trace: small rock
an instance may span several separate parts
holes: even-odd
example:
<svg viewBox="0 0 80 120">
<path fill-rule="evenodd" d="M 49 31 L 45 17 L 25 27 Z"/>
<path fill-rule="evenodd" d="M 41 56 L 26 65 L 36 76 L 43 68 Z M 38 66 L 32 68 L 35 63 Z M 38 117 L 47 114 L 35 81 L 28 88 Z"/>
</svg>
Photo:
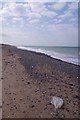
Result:
<svg viewBox="0 0 80 120">
<path fill-rule="evenodd" d="M 26 113 L 26 111 L 23 111 L 23 113 Z"/>
<path fill-rule="evenodd" d="M 31 108 L 32 106 L 32 108 L 36 106 L 32 105 Z"/>
<path fill-rule="evenodd" d="M 32 67 L 33 69 L 33 66 Z"/>
<path fill-rule="evenodd" d="M 52 87 L 49 87 L 49 89 L 52 89 Z"/>
<path fill-rule="evenodd" d="M 22 81 L 24 81 L 23 78 Z"/>
<path fill-rule="evenodd" d="M 20 101 L 22 101 L 22 98 L 20 98 Z"/>
<path fill-rule="evenodd" d="M 15 101 L 15 98 L 14 99 Z"/>
<path fill-rule="evenodd" d="M 7 105 L 9 105 L 8 102 Z"/>
<path fill-rule="evenodd" d="M 41 102 L 41 100 L 38 100 L 38 102 Z"/>
<path fill-rule="evenodd" d="M 14 113 L 11 114 L 14 115 Z"/>
<path fill-rule="evenodd" d="M 27 82 L 27 84 L 30 84 L 30 82 Z"/>
<path fill-rule="evenodd" d="M 45 94 L 47 92 L 45 91 L 42 93 Z"/>
</svg>

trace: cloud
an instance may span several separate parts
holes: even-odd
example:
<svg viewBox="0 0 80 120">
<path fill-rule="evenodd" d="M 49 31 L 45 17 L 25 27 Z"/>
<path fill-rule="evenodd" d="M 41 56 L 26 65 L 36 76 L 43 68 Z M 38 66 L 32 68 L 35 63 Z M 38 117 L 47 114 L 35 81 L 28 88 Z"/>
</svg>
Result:
<svg viewBox="0 0 80 120">
<path fill-rule="evenodd" d="M 59 15 L 58 18 L 64 20 L 62 21 L 66 21 L 68 23 L 70 21 L 72 20 L 70 19 L 74 19 L 73 22 L 75 23 L 76 22 L 77 24 L 77 19 L 75 19 L 73 18 L 78 18 L 78 3 L 68 3 L 67 5 L 67 9 L 63 12 L 65 13 Z M 75 13 L 76 13 L 76 14 L 75 15 Z"/>
<path fill-rule="evenodd" d="M 72 17 L 74 15 L 70 12 L 72 11 L 67 11 L 63 14 L 58 16 L 60 17 L 58 18 L 64 19 Z"/>
<path fill-rule="evenodd" d="M 37 24 L 39 21 L 39 19 L 32 19 L 34 20 L 30 20 L 29 23 L 30 24 Z"/>
<path fill-rule="evenodd" d="M 26 4 L 17 3 L 19 4 L 15 3 L 4 3 L 3 9 L 1 10 L 3 17 L 7 17 L 11 16 L 18 17 L 23 17 L 27 15 L 27 14 L 30 10 L 30 8 L 28 4 L 24 5 Z"/>
<path fill-rule="evenodd" d="M 54 23 L 57 24 L 62 23 L 64 21 L 61 19 L 56 19 L 58 18 L 54 19 Z"/>
<path fill-rule="evenodd" d="M 74 2 L 68 5 L 69 6 L 69 10 L 73 10 L 78 9 L 78 3 L 76 2 Z"/>
<path fill-rule="evenodd" d="M 2 9 L 2 3 L 0 3 L 0 9 Z"/>
<path fill-rule="evenodd" d="M 65 7 L 66 3 L 64 2 L 65 3 L 60 3 L 58 2 L 52 5 L 53 10 L 60 10 Z"/>
<path fill-rule="evenodd" d="M 80 0 L 52 0 L 48 1 L 50 0 L 45 0 L 45 1 L 46 2 L 50 1 L 48 2 L 57 2 L 59 3 L 64 2 L 62 3 L 67 2 L 79 2 Z M 41 0 L 43 1 L 44 1 L 44 0 Z"/>
<path fill-rule="evenodd" d="M 79 3 L 74 3 L 68 4 L 68 8 L 68 9 L 62 12 L 65 12 L 59 15 L 58 11 L 56 13 L 55 10 L 61 10 L 65 9 L 64 8 L 67 4 L 68 3 L 63 2 L 65 3 L 58 3 L 60 2 L 53 3 L 49 5 L 49 9 L 44 2 L 42 3 L 43 2 L 38 2 L 34 3 L 36 2 L 30 3 L 32 2 L 26 3 L 18 3 L 12 2 L 14 3 L 4 3 L 3 7 L 4 8 L 0 10 L 0 16 L 4 15 L 3 16 L 3 18 L 8 19 L 6 18 L 13 17 L 15 18 L 11 20 L 14 20 L 16 18 L 15 22 L 16 21 L 18 21 L 18 19 L 22 17 L 25 22 L 25 18 L 26 18 L 28 23 L 28 20 L 34 19 L 38 19 L 41 20 L 46 17 L 49 19 L 57 17 L 57 18 L 61 19 L 65 19 L 69 17 L 72 17 L 73 16 L 72 11 L 73 13 L 73 10 L 77 9 L 77 4 Z"/>
<path fill-rule="evenodd" d="M 1 8 L 1 12 L 3 16 L 3 17 L 7 17 L 11 16 L 16 17 L 23 17 L 34 16 L 32 15 L 37 16 L 39 15 L 40 17 L 39 12 L 43 11 L 44 7 L 42 2 L 42 4 L 40 3 L 17 3 L 13 2 L 11 3 L 4 3 L 3 8 L 2 10 Z"/>
<path fill-rule="evenodd" d="M 30 13 L 29 12 L 27 16 L 29 19 L 40 18 L 41 18 L 41 15 L 39 13 L 31 12 Z"/>
<path fill-rule="evenodd" d="M 47 10 L 47 9 L 41 13 L 41 15 L 52 18 L 58 15 L 57 14 L 57 13 L 53 11 Z"/>
<path fill-rule="evenodd" d="M 17 3 L 14 2 L 10 3 L 4 3 L 3 5 L 3 9 L 0 10 L 0 15 L 2 12 L 4 21 L 3 23 L 4 27 L 3 28 L 3 34 L 9 35 L 5 37 L 4 36 L 3 42 L 8 43 L 20 45 L 64 45 L 69 45 L 69 43 L 72 44 L 77 45 L 77 29 L 75 24 L 75 20 L 77 24 L 77 19 L 73 19 L 77 16 L 77 6 L 74 10 L 74 7 L 75 5 L 71 3 L 58 3 L 48 2 L 46 3 L 42 2 L 30 3 L 32 2 L 26 3 Z"/>
<path fill-rule="evenodd" d="M 55 11 L 51 10 L 50 10 L 46 7 L 45 3 L 38 3 L 40 2 L 36 3 L 30 3 L 32 2 L 26 3 L 17 3 L 13 2 L 15 3 L 4 3 L 3 8 L 1 11 L 1 13 L 3 17 L 3 19 L 7 20 L 9 18 L 13 18 L 9 20 L 12 20 L 12 23 L 15 23 L 21 20 L 22 22 L 23 20 L 25 25 L 26 23 L 25 22 L 25 18 L 27 22 L 32 21 L 32 19 L 39 19 L 40 20 L 44 18 L 42 17 L 53 18 L 58 15 L 57 14 Z M 22 16 L 22 20 L 21 18 Z"/>
<path fill-rule="evenodd" d="M 2 17 L 0 17 L 0 21 L 2 24 Z"/>
<path fill-rule="evenodd" d="M 0 0 L 2 2 L 42 2 L 40 3 L 45 2 L 79 2 L 79 0 L 2 0 L 4 1 Z"/>
<path fill-rule="evenodd" d="M 53 11 L 52 11 L 47 8 L 46 7 L 44 1 L 43 3 L 37 2 L 39 3 L 29 3 L 29 4 L 31 8 L 31 10 L 33 13 L 29 13 L 29 14 L 33 14 L 34 13 L 34 14 L 39 16 L 40 19 L 42 16 L 47 17 L 53 17 L 57 15 L 57 13 Z"/>
<path fill-rule="evenodd" d="M 13 26 L 17 26 L 22 27 L 24 26 L 24 19 L 21 17 L 13 17 L 12 20 Z"/>
<path fill-rule="evenodd" d="M 43 3 L 39 2 L 28 2 L 29 5 L 31 9 L 31 11 L 40 13 L 41 12 L 45 10 L 45 6 L 43 1 Z"/>
<path fill-rule="evenodd" d="M 14 16 L 13 21 L 22 21 L 24 19 L 21 17 L 15 17 Z"/>
</svg>

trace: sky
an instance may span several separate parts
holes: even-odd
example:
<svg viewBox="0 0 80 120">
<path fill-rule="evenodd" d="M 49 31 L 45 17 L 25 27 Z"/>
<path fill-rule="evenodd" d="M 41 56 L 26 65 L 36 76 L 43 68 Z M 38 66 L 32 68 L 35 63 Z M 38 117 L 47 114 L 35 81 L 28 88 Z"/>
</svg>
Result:
<svg viewBox="0 0 80 120">
<path fill-rule="evenodd" d="M 19 46 L 24 46 L 22 45 L 29 46 L 78 46 L 78 2 L 65 2 L 62 0 L 57 0 L 57 2 L 49 2 L 45 0 L 43 1 L 45 2 L 36 2 L 38 1 L 34 2 L 31 0 L 23 2 L 17 0 L 17 1 L 14 0 L 14 2 L 11 1 L 7 2 L 5 0 L 2 2 L 4 3 L 0 2 L 0 43 L 6 43 Z"/>
</svg>

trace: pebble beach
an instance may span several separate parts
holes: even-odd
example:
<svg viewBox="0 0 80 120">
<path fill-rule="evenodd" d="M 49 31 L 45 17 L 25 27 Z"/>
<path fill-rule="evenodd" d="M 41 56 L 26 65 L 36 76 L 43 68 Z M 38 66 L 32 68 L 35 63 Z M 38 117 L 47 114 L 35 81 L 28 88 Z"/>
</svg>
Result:
<svg viewBox="0 0 80 120">
<path fill-rule="evenodd" d="M 80 98 L 79 93 L 79 80 L 78 71 L 80 70 L 80 66 L 65 62 L 52 58 L 49 56 L 41 53 L 37 53 L 25 50 L 21 50 L 16 47 L 8 45 L 2 45 L 2 78 L 1 78 L 3 82 L 2 93 L 2 117 L 5 118 L 53 118 L 52 114 L 50 114 L 54 111 L 54 107 L 51 103 L 51 100 L 53 96 L 57 96 L 62 98 L 64 102 L 63 106 L 59 109 L 59 114 L 58 118 L 79 118 L 80 115 L 79 110 L 79 102 Z"/>
<path fill-rule="evenodd" d="M 2 78 L 1 80 L 2 76 L 2 46 L 0 44 L 0 120 L 2 117 Z"/>
</svg>

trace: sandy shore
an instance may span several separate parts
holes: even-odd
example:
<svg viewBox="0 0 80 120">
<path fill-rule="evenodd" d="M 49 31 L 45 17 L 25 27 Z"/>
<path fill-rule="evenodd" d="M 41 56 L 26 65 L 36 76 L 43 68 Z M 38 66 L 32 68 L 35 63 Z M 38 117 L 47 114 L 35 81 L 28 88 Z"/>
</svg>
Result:
<svg viewBox="0 0 80 120">
<path fill-rule="evenodd" d="M 2 76 L 2 46 L 0 44 L 0 120 L 2 117 L 2 78 L 1 80 Z"/>
<path fill-rule="evenodd" d="M 79 69 L 77 65 L 75 65 L 60 61 L 61 60 L 54 59 L 46 55 L 28 51 L 20 50 L 15 47 L 3 45 L 3 69 L 3 74 L 2 78 L 3 82 L 3 105 L 2 103 L 3 109 L 3 118 L 52 118 L 51 112 L 52 113 L 54 109 L 54 107 L 50 103 L 53 96 L 57 96 L 61 97 L 64 101 L 64 105 L 63 106 L 59 111 L 60 113 L 58 117 L 61 118 L 61 117 L 66 118 L 79 118 L 79 102 L 80 98 L 78 93 L 79 91 L 78 73 L 78 69 Z"/>
</svg>

